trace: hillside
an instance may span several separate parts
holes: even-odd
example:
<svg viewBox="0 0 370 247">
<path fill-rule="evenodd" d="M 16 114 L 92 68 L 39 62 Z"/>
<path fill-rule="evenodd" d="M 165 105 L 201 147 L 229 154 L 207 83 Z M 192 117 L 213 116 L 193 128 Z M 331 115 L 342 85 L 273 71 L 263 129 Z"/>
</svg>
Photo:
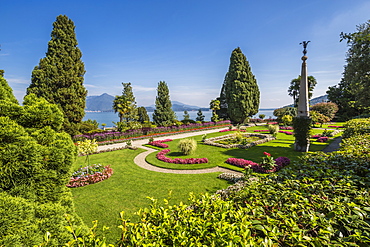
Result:
<svg viewBox="0 0 370 247">
<path fill-rule="evenodd" d="M 319 96 L 314 98 L 309 101 L 309 105 L 312 106 L 318 103 L 324 102 L 328 102 L 329 100 L 328 101 L 328 96 L 327 94 L 325 95 Z M 293 107 L 293 104 L 290 105 L 284 106 L 282 107 Z"/>
<path fill-rule="evenodd" d="M 104 112 L 109 111 L 113 111 L 112 107 L 113 103 L 113 101 L 115 97 L 110 95 L 106 93 L 103 94 L 98 96 L 88 96 L 86 99 L 86 106 L 85 110 L 88 111 L 99 111 Z M 171 101 L 172 103 L 172 107 L 173 111 L 192 111 L 201 109 L 203 111 L 208 111 L 211 109 L 207 108 L 202 108 L 198 106 L 190 105 L 185 104 L 177 101 Z M 145 107 L 148 112 L 153 112 L 155 108 L 155 105 L 153 105 Z"/>
<path fill-rule="evenodd" d="M 112 107 L 113 103 L 113 101 L 115 97 L 110 95 L 106 93 L 103 94 L 99 96 L 87 96 L 86 101 L 86 106 L 85 111 L 100 111 L 104 112 L 109 111 L 113 111 Z"/>
</svg>

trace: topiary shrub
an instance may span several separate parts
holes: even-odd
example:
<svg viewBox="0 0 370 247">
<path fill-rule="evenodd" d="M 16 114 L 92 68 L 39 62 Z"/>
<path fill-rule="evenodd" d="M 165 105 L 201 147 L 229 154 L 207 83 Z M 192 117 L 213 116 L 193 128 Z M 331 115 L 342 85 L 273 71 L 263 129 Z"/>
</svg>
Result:
<svg viewBox="0 0 370 247">
<path fill-rule="evenodd" d="M 184 155 L 188 155 L 194 153 L 197 147 L 197 142 L 193 139 L 183 139 L 179 141 L 178 147 L 180 150 Z"/>
</svg>

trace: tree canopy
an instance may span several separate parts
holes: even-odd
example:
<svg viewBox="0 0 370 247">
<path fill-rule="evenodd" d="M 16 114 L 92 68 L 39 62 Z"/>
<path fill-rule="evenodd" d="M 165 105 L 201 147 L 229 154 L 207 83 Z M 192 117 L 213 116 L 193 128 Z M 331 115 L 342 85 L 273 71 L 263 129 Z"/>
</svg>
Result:
<svg viewBox="0 0 370 247">
<path fill-rule="evenodd" d="M 116 96 L 113 102 L 113 109 L 119 114 L 120 122 L 124 122 L 127 123 L 135 121 L 139 120 L 138 119 L 137 107 L 134 95 L 132 89 L 131 83 L 122 83 L 123 87 L 122 95 L 118 96 Z"/>
<path fill-rule="evenodd" d="M 36 96 L 45 98 L 49 102 L 58 105 L 64 114 L 64 130 L 71 134 L 76 133 L 79 124 L 84 116 L 85 103 L 87 91 L 83 85 L 85 71 L 84 64 L 81 59 L 82 55 L 81 50 L 76 46 L 78 45 L 75 32 L 75 27 L 73 21 L 64 15 L 59 15 L 53 25 L 53 29 L 51 33 L 51 39 L 48 44 L 48 48 L 46 53 L 46 57 L 42 58 L 39 63 L 32 72 L 31 84 L 27 89 L 27 94 L 34 93 Z"/>
<path fill-rule="evenodd" d="M 252 72 L 249 63 L 239 47 L 234 49 L 231 55 L 229 69 L 225 77 L 223 88 L 225 95 L 227 106 L 227 113 L 231 121 L 235 123 L 243 123 L 247 117 L 250 117 L 257 114 L 259 108 L 260 100 L 260 92 L 255 77 Z"/>
<path fill-rule="evenodd" d="M 357 26 L 357 32 L 351 33 L 341 33 L 341 41 L 346 40 L 349 48 L 347 52 L 346 64 L 344 68 L 343 76 L 338 85 L 329 88 L 327 92 L 329 100 L 337 104 L 339 108 L 338 115 L 341 116 L 342 120 L 347 120 L 355 116 L 362 114 L 370 114 L 370 90 L 369 92 L 370 84 L 370 66 L 369 68 L 370 60 L 370 20 L 365 23 Z"/>
<path fill-rule="evenodd" d="M 153 115 L 153 120 L 156 125 L 161 126 L 169 126 L 173 124 L 176 119 L 175 113 L 172 109 L 172 104 L 170 98 L 169 90 L 167 85 L 164 81 L 160 81 L 158 84 L 157 91 L 157 95 L 155 103 L 156 108 L 155 109 Z"/>
<path fill-rule="evenodd" d="M 298 106 L 299 94 L 300 86 L 301 76 L 298 76 L 298 78 L 293 79 L 288 89 L 288 92 L 289 96 L 293 97 L 294 107 L 296 107 Z M 316 79 L 312 76 L 309 76 L 307 77 L 308 81 L 308 99 L 311 99 L 313 94 L 313 91 L 317 83 Z"/>
</svg>

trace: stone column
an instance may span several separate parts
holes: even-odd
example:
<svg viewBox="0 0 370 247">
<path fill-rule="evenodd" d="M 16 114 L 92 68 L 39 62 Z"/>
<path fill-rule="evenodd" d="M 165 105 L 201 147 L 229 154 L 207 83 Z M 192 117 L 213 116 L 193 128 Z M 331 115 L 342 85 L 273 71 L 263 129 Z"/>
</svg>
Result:
<svg viewBox="0 0 370 247">
<path fill-rule="evenodd" d="M 298 111 L 297 116 L 295 120 L 294 126 L 295 130 L 295 136 L 294 150 L 302 152 L 309 152 L 309 138 L 311 125 L 311 121 L 309 115 L 308 87 L 307 68 L 306 60 L 309 58 L 305 54 L 302 58 L 301 80 L 300 84 L 298 104 Z"/>
<path fill-rule="evenodd" d="M 307 66 L 306 61 L 308 58 L 307 56 L 303 56 L 302 59 L 301 77 L 300 84 L 299 94 L 298 105 L 298 112 L 297 116 L 299 117 L 303 117 L 308 118 L 309 116 L 309 111 L 308 92 L 308 85 L 307 70 Z"/>
</svg>

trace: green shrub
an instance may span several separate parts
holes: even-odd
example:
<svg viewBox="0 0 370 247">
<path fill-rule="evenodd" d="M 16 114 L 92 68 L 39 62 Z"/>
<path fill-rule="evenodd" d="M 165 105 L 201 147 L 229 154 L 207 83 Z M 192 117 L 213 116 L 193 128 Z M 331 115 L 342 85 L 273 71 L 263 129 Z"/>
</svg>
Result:
<svg viewBox="0 0 370 247">
<path fill-rule="evenodd" d="M 268 125 L 268 129 L 270 134 L 271 134 L 275 137 L 276 137 L 279 131 L 279 125 Z"/>
<path fill-rule="evenodd" d="M 342 135 L 344 139 L 345 138 L 346 138 L 360 134 L 370 133 L 370 118 L 363 118 L 361 119 L 354 119 L 347 121 L 345 125 L 344 124 L 345 130 Z"/>
<path fill-rule="evenodd" d="M 185 155 L 188 155 L 194 153 L 197 147 L 197 142 L 193 139 L 183 139 L 179 141 L 178 146 L 179 150 Z"/>
</svg>

